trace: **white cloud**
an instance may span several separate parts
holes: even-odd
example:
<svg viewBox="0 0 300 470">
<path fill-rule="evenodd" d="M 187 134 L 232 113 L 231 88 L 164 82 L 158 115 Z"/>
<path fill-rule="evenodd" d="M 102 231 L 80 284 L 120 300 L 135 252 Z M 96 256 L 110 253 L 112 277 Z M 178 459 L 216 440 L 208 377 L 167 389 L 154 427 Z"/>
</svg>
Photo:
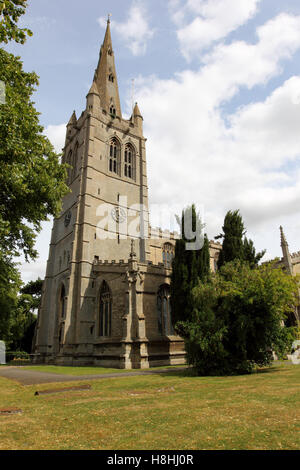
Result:
<svg viewBox="0 0 300 470">
<path fill-rule="evenodd" d="M 49 125 L 44 131 L 45 134 L 48 138 L 54 147 L 56 151 L 56 152 L 61 153 L 62 149 L 63 148 L 65 143 L 66 129 L 66 124 L 62 124 L 58 125 Z"/>
<path fill-rule="evenodd" d="M 224 38 L 231 32 L 235 30 L 246 22 L 256 14 L 258 5 L 261 0 L 245 0 L 241 1 L 231 0 L 188 0 L 183 6 L 182 3 L 172 1 L 169 5 L 172 12 L 172 19 L 179 28 L 177 34 L 182 54 L 189 60 L 194 54 L 198 54 L 213 43 Z M 190 13 L 198 15 L 187 23 L 185 19 Z"/>
<path fill-rule="evenodd" d="M 268 245 L 269 256 L 278 253 L 277 231 L 273 243 L 265 244 L 264 231 L 269 223 L 275 224 L 275 229 L 289 217 L 299 217 L 300 195 L 300 136 L 298 124 L 300 120 L 300 77 L 294 76 L 287 80 L 264 100 L 244 106 L 230 115 L 224 115 L 223 106 L 245 86 L 249 88 L 267 83 L 269 79 L 281 73 L 280 60 L 290 58 L 300 47 L 300 18 L 285 14 L 278 16 L 258 29 L 258 43 L 235 42 L 229 45 L 220 44 L 211 53 L 206 55 L 204 64 L 197 72 L 186 70 L 170 80 L 161 80 L 155 77 L 137 80 L 138 99 L 145 123 L 145 134 L 148 139 L 147 147 L 149 182 L 149 193 L 152 203 L 204 204 L 209 236 L 218 234 L 227 210 L 240 209 L 247 226 L 258 235 L 263 248 Z M 280 33 L 280 45 L 277 37 Z"/>
<path fill-rule="evenodd" d="M 123 40 L 134 56 L 145 55 L 148 41 L 152 38 L 155 30 L 150 29 L 148 22 L 148 14 L 144 3 L 140 0 L 134 0 L 129 11 L 127 20 L 124 22 L 111 21 L 111 27 Z M 97 20 L 101 26 L 106 26 L 106 19 L 102 17 Z"/>
</svg>

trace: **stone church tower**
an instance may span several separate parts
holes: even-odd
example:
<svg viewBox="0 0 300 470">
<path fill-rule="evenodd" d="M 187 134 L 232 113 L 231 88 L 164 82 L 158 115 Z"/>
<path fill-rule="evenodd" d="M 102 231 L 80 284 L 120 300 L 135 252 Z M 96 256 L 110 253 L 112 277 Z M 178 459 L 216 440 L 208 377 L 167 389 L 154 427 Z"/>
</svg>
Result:
<svg viewBox="0 0 300 470">
<path fill-rule="evenodd" d="M 93 82 L 86 101 L 86 108 L 78 119 L 74 111 L 67 125 L 63 162 L 69 163 L 68 184 L 71 191 L 64 197 L 61 215 L 54 222 L 34 348 L 36 362 L 79 365 L 88 364 L 125 368 L 146 368 L 150 366 L 185 363 L 185 356 L 183 340 L 174 334 L 171 321 L 169 284 L 176 234 L 152 230 L 150 237 L 145 139 L 143 135 L 143 119 L 136 103 L 129 121 L 122 118 L 109 19 Z M 213 270 L 221 245 L 211 242 L 211 266 Z"/>
</svg>

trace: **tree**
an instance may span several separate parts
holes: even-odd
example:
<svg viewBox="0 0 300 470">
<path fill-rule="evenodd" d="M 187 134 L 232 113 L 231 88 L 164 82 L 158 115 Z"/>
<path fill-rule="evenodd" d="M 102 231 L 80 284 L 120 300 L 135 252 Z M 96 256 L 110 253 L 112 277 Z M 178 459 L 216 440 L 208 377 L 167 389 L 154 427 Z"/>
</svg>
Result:
<svg viewBox="0 0 300 470">
<path fill-rule="evenodd" d="M 258 265 L 258 263 L 265 253 L 265 250 L 256 254 L 256 252 L 252 240 L 248 240 L 247 237 L 243 238 L 246 232 L 242 218 L 238 210 L 233 211 L 228 211 L 224 220 L 224 224 L 222 228 L 223 234 L 218 235 L 215 239 L 223 239 L 222 249 L 220 252 L 217 265 L 219 270 L 225 263 L 237 260 L 246 261 L 253 267 Z"/>
<path fill-rule="evenodd" d="M 5 341 L 8 346 L 12 340 L 12 330 L 13 314 L 16 312 L 18 303 L 18 294 L 21 284 L 21 278 L 15 264 L 9 259 L 3 257 L 0 251 L 0 339 Z"/>
<path fill-rule="evenodd" d="M 32 101 L 32 95 L 38 83 L 38 76 L 34 73 L 25 73 L 20 59 L 0 48 L 0 77 L 5 86 L 5 103 L 0 105 L 0 305 L 1 309 L 0 330 L 2 338 L 11 341 L 12 324 L 18 309 L 17 295 L 21 282 L 16 263 L 12 257 L 24 254 L 27 261 L 36 258 L 37 253 L 34 247 L 36 236 L 41 229 L 41 222 L 48 220 L 48 216 L 57 216 L 60 210 L 62 197 L 68 190 L 66 183 L 66 166 L 60 164 L 59 158 L 48 139 L 43 134 L 43 129 L 39 122 L 39 114 L 36 110 Z M 26 34 L 31 35 L 30 30 L 17 28 L 18 19 L 25 11 L 27 2 L 22 0 L 0 1 L 0 41 L 7 43 L 10 39 L 23 44 L 26 39 Z"/>
<path fill-rule="evenodd" d="M 203 247 L 199 250 L 198 265 L 199 266 L 198 271 L 199 279 L 203 282 L 205 282 L 208 278 L 209 280 L 210 272 L 210 258 L 209 245 L 209 241 L 206 233 L 204 236 L 204 240 Z"/>
<path fill-rule="evenodd" d="M 207 259 L 208 241 L 206 237 L 203 246 L 203 236 L 202 232 L 204 227 L 200 217 L 197 213 L 194 205 L 183 210 L 180 223 L 181 229 L 181 238 L 176 240 L 175 253 L 172 265 L 171 286 L 170 285 L 171 295 L 171 302 L 172 320 L 174 328 L 176 329 L 176 322 L 187 320 L 190 316 L 192 309 L 192 300 L 191 293 L 193 288 L 198 284 L 199 278 L 203 279 L 205 275 L 210 271 L 207 265 Z M 195 243 L 198 239 L 198 244 L 194 244 L 196 249 L 187 249 L 187 243 Z"/>
<path fill-rule="evenodd" d="M 35 258 L 37 254 L 34 248 L 36 235 L 40 230 L 42 221 L 48 220 L 49 215 L 55 216 L 59 213 L 62 195 L 66 193 L 67 187 L 65 183 L 66 175 L 65 166 L 60 164 L 59 159 L 48 139 L 42 133 L 43 129 L 39 123 L 39 114 L 35 109 L 31 100 L 32 95 L 38 82 L 38 76 L 34 73 L 23 72 L 22 61 L 0 48 L 0 75 L 6 86 L 6 103 L 0 106 L 0 250 L 11 255 L 19 255 L 20 251 L 24 252 L 26 258 Z"/>
<path fill-rule="evenodd" d="M 258 253 L 257 254 L 252 240 L 248 240 L 246 236 L 243 242 L 243 246 L 244 256 L 243 254 L 244 261 L 248 262 L 251 267 L 253 267 L 257 266 L 259 262 L 264 255 L 266 251 L 267 250 L 264 250 Z"/>
<path fill-rule="evenodd" d="M 26 40 L 26 35 L 32 36 L 32 33 L 29 29 L 25 28 L 22 29 L 18 28 L 17 23 L 19 19 L 25 12 L 27 4 L 27 0 L 0 0 L 0 42 L 8 43 L 8 41 L 13 40 L 19 43 L 23 44 Z"/>
<path fill-rule="evenodd" d="M 226 263 L 217 274 L 213 276 L 210 283 L 200 284 L 193 289 L 193 301 L 194 307 L 191 319 L 180 324 L 181 328 L 184 332 L 188 361 L 195 366 L 199 375 L 209 375 L 243 373 L 249 373 L 256 366 L 266 366 L 271 364 L 274 350 L 280 357 L 286 353 L 290 345 L 291 334 L 292 330 L 283 326 L 284 321 L 290 311 L 294 308 L 297 296 L 297 280 L 272 264 L 264 265 L 254 268 L 240 261 Z"/>
<path fill-rule="evenodd" d="M 245 228 L 243 223 L 242 218 L 238 210 L 234 211 L 228 211 L 225 217 L 224 222 L 222 229 L 224 233 L 216 237 L 216 239 L 223 238 L 223 242 L 222 249 L 219 256 L 218 263 L 218 270 L 227 262 L 232 261 L 236 259 L 243 259 L 243 237 L 245 233 Z"/>
<path fill-rule="evenodd" d="M 43 281 L 39 278 L 35 281 L 31 281 L 21 288 L 17 303 L 16 312 L 13 318 L 11 328 L 12 337 L 13 339 L 10 345 L 10 349 L 21 351 L 31 352 L 32 343 L 37 319 L 37 310 L 40 304 L 42 292 Z"/>
</svg>

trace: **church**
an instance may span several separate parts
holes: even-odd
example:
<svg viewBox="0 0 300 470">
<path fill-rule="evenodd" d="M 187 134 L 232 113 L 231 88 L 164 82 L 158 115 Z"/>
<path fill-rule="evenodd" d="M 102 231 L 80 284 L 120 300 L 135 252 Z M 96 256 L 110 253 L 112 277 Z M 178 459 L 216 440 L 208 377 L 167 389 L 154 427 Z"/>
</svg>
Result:
<svg viewBox="0 0 300 470">
<path fill-rule="evenodd" d="M 129 121 L 122 118 L 114 55 L 108 19 L 104 41 L 101 48 L 99 61 L 91 88 L 86 98 L 86 108 L 78 119 L 73 113 L 67 125 L 65 144 L 62 161 L 69 164 L 68 177 L 69 193 L 63 198 L 61 215 L 54 221 L 34 347 L 34 361 L 38 362 L 71 365 L 95 365 L 120 368 L 147 368 L 151 366 L 185 364 L 184 340 L 175 334 L 172 327 L 170 305 L 170 279 L 172 259 L 178 234 L 150 228 L 149 221 L 146 150 L 146 140 L 143 134 L 143 117 L 136 103 Z M 214 269 L 221 244 L 210 242 L 211 269 Z"/>
<path fill-rule="evenodd" d="M 173 332 L 170 305 L 170 286 L 171 266 L 178 234 L 151 228 L 149 222 L 146 146 L 146 139 L 143 134 L 143 117 L 136 103 L 129 121 L 122 118 L 114 55 L 109 19 L 92 85 L 86 97 L 86 108 L 79 118 L 73 113 L 67 125 L 62 161 L 69 164 L 67 183 L 71 191 L 63 198 L 61 215 L 54 220 L 46 272 L 33 349 L 35 363 L 70 365 L 89 365 L 127 369 L 180 364 L 185 364 L 184 341 Z M 282 231 L 283 264 L 291 273 L 300 269 L 300 256 L 290 257 L 284 236 Z M 221 245 L 210 240 L 210 270 L 215 271 Z"/>
</svg>

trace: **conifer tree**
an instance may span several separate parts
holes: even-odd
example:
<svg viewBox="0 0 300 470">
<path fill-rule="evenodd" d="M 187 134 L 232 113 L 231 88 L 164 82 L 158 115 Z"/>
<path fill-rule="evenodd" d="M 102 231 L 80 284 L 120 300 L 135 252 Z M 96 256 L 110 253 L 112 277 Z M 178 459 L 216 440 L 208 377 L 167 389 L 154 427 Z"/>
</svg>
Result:
<svg viewBox="0 0 300 470">
<path fill-rule="evenodd" d="M 253 242 L 250 238 L 249 241 L 246 236 L 243 243 L 244 245 L 244 261 L 248 262 L 250 266 L 250 267 L 254 267 L 258 265 L 259 262 L 264 255 L 266 251 L 266 250 L 260 251 L 262 252 L 256 253 L 256 251 Z"/>
<path fill-rule="evenodd" d="M 244 236 L 246 232 L 242 218 L 238 210 L 235 211 L 228 211 L 224 220 L 224 224 L 222 228 L 224 233 L 214 238 L 216 239 L 223 238 L 223 244 L 218 261 L 218 269 L 220 269 L 225 263 L 238 260 L 247 262 L 252 268 L 258 265 L 259 261 L 265 255 L 265 250 L 257 254 L 254 246 L 253 241 Z"/>
<path fill-rule="evenodd" d="M 195 241 L 196 237 L 189 239 L 191 235 L 185 228 L 187 221 L 191 222 L 191 229 L 194 234 L 198 229 L 198 236 L 201 240 L 204 225 L 196 211 L 195 204 L 182 211 L 181 224 L 181 238 L 176 241 L 175 251 L 175 255 L 172 266 L 171 285 L 171 306 L 173 327 L 179 321 L 186 321 L 190 316 L 193 308 L 192 301 L 192 289 L 198 284 L 199 279 L 203 280 L 205 276 L 209 271 L 209 247 L 207 238 L 205 247 L 197 250 L 186 250 L 186 243 Z M 202 261 L 205 264 L 202 266 Z"/>
<path fill-rule="evenodd" d="M 210 260 L 209 245 L 209 241 L 207 237 L 207 234 L 205 234 L 204 239 L 203 247 L 199 250 L 198 261 L 198 273 L 199 279 L 203 282 L 204 282 L 209 278 L 210 272 Z"/>
<path fill-rule="evenodd" d="M 223 244 L 222 249 L 219 256 L 218 263 L 218 270 L 226 263 L 232 261 L 236 259 L 242 260 L 244 255 L 243 237 L 245 233 L 245 229 L 239 210 L 235 211 L 228 211 L 226 215 L 224 220 L 224 224 L 222 228 L 224 233 L 214 238 L 223 238 Z"/>
</svg>

